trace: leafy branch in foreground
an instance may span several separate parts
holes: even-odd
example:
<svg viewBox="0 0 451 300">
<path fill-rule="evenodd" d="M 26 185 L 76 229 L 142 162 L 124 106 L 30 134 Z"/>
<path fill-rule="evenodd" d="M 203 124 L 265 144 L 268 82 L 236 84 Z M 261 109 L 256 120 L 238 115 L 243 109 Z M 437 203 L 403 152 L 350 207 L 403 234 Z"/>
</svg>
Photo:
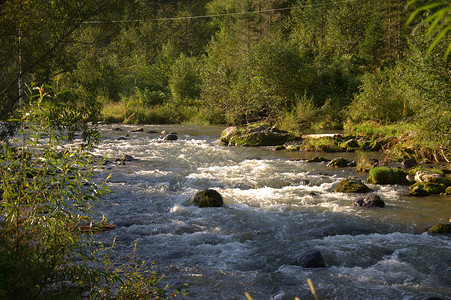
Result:
<svg viewBox="0 0 451 300">
<path fill-rule="evenodd" d="M 437 45 L 448 33 L 451 29 L 451 2 L 447 0 L 442 0 L 438 1 L 435 1 L 429 4 L 421 6 L 412 12 L 409 17 L 407 21 L 408 26 L 415 18 L 419 13 L 424 12 L 431 11 L 429 15 L 416 26 L 429 24 L 426 32 L 424 37 L 429 37 L 434 31 L 435 28 L 438 32 L 434 39 L 427 50 L 428 55 Z M 446 61 L 451 51 L 451 43 L 449 43 L 444 55 L 444 58 Z M 410 0 L 407 5 L 411 6 L 419 0 Z"/>
<path fill-rule="evenodd" d="M 167 299 L 171 296 L 167 287 L 160 287 L 160 278 L 145 263 L 137 262 L 135 255 L 117 255 L 112 247 L 106 252 L 104 244 L 94 241 L 92 233 L 108 226 L 105 219 L 96 224 L 96 230 L 86 230 L 86 221 L 96 217 L 93 208 L 109 192 L 105 182 L 98 184 L 93 182 L 96 165 L 103 162 L 84 150 L 82 142 L 69 144 L 64 141 L 63 132 L 50 123 L 49 114 L 54 104 L 50 99 L 58 97 L 56 90 L 40 88 L 38 96 L 29 98 L 28 106 L 21 118 L 7 121 L 17 123 L 20 128 L 15 137 L 0 143 L 0 299 L 7 299 L 149 299 Z M 112 260 L 112 256 L 120 258 Z"/>
</svg>

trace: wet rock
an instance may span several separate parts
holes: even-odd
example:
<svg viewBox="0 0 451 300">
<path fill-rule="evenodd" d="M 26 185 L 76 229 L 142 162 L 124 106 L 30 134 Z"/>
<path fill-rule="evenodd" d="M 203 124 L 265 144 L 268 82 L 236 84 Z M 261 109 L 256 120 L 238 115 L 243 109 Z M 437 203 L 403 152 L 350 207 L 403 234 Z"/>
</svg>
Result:
<svg viewBox="0 0 451 300">
<path fill-rule="evenodd" d="M 118 137 L 117 140 L 121 141 L 122 140 L 129 140 L 125 137 Z"/>
<path fill-rule="evenodd" d="M 234 126 L 233 126 L 225 129 L 222 133 L 220 139 L 221 143 L 226 144 L 224 145 L 229 145 L 229 142 L 232 137 L 238 134 L 238 128 Z"/>
<path fill-rule="evenodd" d="M 405 195 L 407 196 L 422 197 L 430 195 L 427 191 L 426 191 L 420 186 L 414 186 L 416 187 L 411 187 L 409 192 Z"/>
<path fill-rule="evenodd" d="M 145 130 L 141 127 L 140 128 L 136 128 L 129 131 L 131 132 L 142 132 Z"/>
<path fill-rule="evenodd" d="M 446 188 L 445 193 L 447 195 L 451 195 L 451 186 L 450 186 Z"/>
<path fill-rule="evenodd" d="M 427 233 L 445 234 L 451 234 L 451 223 L 443 223 L 441 224 L 437 224 L 428 229 Z"/>
<path fill-rule="evenodd" d="M 121 162 L 128 161 L 132 161 L 136 160 L 135 158 L 129 155 L 124 155 L 120 158 L 116 159 L 116 161 L 123 161 Z"/>
<path fill-rule="evenodd" d="M 312 250 L 303 253 L 297 256 L 293 259 L 292 264 L 295 265 L 300 266 L 304 268 L 324 268 L 328 266 L 325 263 L 324 259 L 320 251 L 316 250 Z"/>
<path fill-rule="evenodd" d="M 275 147 L 274 150 L 275 151 L 281 151 L 286 149 L 287 148 L 283 145 L 279 145 Z"/>
<path fill-rule="evenodd" d="M 420 170 L 418 171 L 417 171 L 414 178 L 416 182 L 438 182 L 442 181 L 444 177 L 441 175 L 437 173 L 431 171 L 425 170 Z"/>
<path fill-rule="evenodd" d="M 168 134 L 162 139 L 168 141 L 173 141 L 178 140 L 178 136 L 174 134 Z"/>
<path fill-rule="evenodd" d="M 367 179 L 367 183 L 376 184 L 404 184 L 408 183 L 407 177 L 407 173 L 400 169 L 392 169 L 384 166 L 382 167 L 374 167 L 369 171 L 369 175 Z"/>
<path fill-rule="evenodd" d="M 401 165 L 405 168 L 411 168 L 416 166 L 417 165 L 418 165 L 415 159 L 411 158 L 412 159 L 406 159 L 401 162 Z"/>
<path fill-rule="evenodd" d="M 332 167 L 347 167 L 348 163 L 349 162 L 345 159 L 341 157 L 331 160 L 327 165 L 327 166 Z"/>
<path fill-rule="evenodd" d="M 265 146 L 273 146 L 282 145 L 293 138 L 288 132 L 270 126 L 265 124 L 261 124 L 259 125 L 255 125 L 247 127 L 249 128 L 239 129 L 236 127 L 229 127 L 224 130 L 221 135 L 220 139 L 221 143 L 226 145 L 233 146 L 248 146 L 252 147 Z"/>
<path fill-rule="evenodd" d="M 311 159 L 308 159 L 307 162 L 328 162 L 331 160 L 321 157 L 317 156 Z"/>
<path fill-rule="evenodd" d="M 122 128 L 118 127 L 114 128 L 113 127 L 113 131 L 123 131 Z"/>
<path fill-rule="evenodd" d="M 192 200 L 194 204 L 195 205 L 199 207 L 219 207 L 223 206 L 223 199 L 221 195 L 216 191 L 212 189 L 206 189 L 208 190 L 204 190 L 197 193 L 196 194 Z"/>
<path fill-rule="evenodd" d="M 445 193 L 447 186 L 441 183 L 429 182 L 417 182 L 409 187 L 409 188 L 411 192 L 415 190 L 421 189 L 425 191 L 428 194 L 438 194 Z"/>
<path fill-rule="evenodd" d="M 367 193 L 372 191 L 369 187 L 364 184 L 359 180 L 351 179 L 343 179 L 335 189 L 334 191 L 336 192 L 349 193 Z"/>
<path fill-rule="evenodd" d="M 147 131 L 146 132 L 146 133 L 153 134 L 157 134 L 158 132 L 154 130 L 149 130 Z"/>
<path fill-rule="evenodd" d="M 370 208 L 375 207 L 381 207 L 381 208 L 385 207 L 385 203 L 378 195 L 372 194 L 365 197 L 359 199 L 353 204 L 356 206 L 366 207 Z"/>
</svg>

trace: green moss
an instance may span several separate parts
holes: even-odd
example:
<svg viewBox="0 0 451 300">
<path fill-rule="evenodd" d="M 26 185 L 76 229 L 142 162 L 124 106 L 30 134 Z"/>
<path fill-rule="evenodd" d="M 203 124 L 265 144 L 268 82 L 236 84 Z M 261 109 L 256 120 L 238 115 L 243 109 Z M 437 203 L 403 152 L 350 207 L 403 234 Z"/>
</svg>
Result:
<svg viewBox="0 0 451 300">
<path fill-rule="evenodd" d="M 372 191 L 369 187 L 362 183 L 360 180 L 344 179 L 344 180 L 340 182 L 340 184 L 336 187 L 334 191 L 336 192 L 351 193 L 367 193 Z"/>
<path fill-rule="evenodd" d="M 425 191 L 430 194 L 438 194 L 445 193 L 446 187 L 445 185 L 441 183 L 425 182 L 418 182 L 412 185 L 411 185 L 409 189 L 412 191 L 419 188 Z"/>
<path fill-rule="evenodd" d="M 448 224 L 437 224 L 431 227 L 428 231 L 430 233 L 451 233 L 451 223 L 446 223 Z"/>
<path fill-rule="evenodd" d="M 407 174 L 403 171 L 399 169 L 391 169 L 387 167 L 374 167 L 369 171 L 369 175 L 367 179 L 367 183 L 378 184 L 405 184 L 408 182 L 406 178 Z"/>
</svg>

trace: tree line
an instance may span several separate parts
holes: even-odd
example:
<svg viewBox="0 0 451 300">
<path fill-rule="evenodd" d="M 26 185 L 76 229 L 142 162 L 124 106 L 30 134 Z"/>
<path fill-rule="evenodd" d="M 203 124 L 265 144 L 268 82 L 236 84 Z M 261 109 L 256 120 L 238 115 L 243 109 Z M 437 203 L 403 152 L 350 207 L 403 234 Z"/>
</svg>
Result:
<svg viewBox="0 0 451 300">
<path fill-rule="evenodd" d="M 448 1 L 414 1 L 408 6 L 401 0 L 334 1 L 326 0 L 239 0 L 161 1 L 142 0 L 130 1 L 108 0 L 67 2 L 35 0 L 31 1 L 4 1 L 0 6 L 1 97 L 0 115 L 4 120 L 13 114 L 27 88 L 19 89 L 19 83 L 30 87 L 54 82 L 59 77 L 57 85 L 71 93 L 64 101 L 74 108 L 86 107 L 89 111 L 82 118 L 95 119 L 101 111 L 115 121 L 162 123 L 187 122 L 242 124 L 260 121 L 274 123 L 291 130 L 300 131 L 311 128 L 337 129 L 350 124 L 369 122 L 388 124 L 403 122 L 415 124 L 424 135 L 449 147 L 450 119 L 449 59 L 444 57 L 450 38 L 445 32 L 431 51 L 430 46 L 446 25 L 446 18 L 430 19 L 441 10 L 450 8 Z M 406 25 L 411 14 L 416 14 L 415 19 Z"/>
</svg>

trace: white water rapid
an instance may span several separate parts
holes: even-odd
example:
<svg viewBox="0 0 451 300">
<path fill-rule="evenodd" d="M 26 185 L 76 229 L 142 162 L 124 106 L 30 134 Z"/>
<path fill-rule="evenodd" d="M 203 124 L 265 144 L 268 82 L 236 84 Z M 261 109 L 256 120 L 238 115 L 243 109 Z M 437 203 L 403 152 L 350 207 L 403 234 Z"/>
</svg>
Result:
<svg viewBox="0 0 451 300">
<path fill-rule="evenodd" d="M 165 274 L 164 283 L 174 286 L 189 284 L 189 294 L 182 299 L 245 299 L 244 293 L 248 292 L 255 299 L 291 299 L 289 295 L 313 300 L 306 279 L 311 278 L 320 299 L 425 299 L 433 296 L 451 300 L 451 238 L 447 236 L 434 236 L 423 233 L 424 228 L 448 220 L 451 215 L 450 197 L 444 196 L 417 198 L 404 197 L 407 187 L 392 185 L 369 185 L 386 203 L 386 208 L 366 209 L 353 206 L 354 201 L 362 195 L 337 193 L 332 191 L 341 179 L 350 176 L 365 180 L 365 175 L 354 172 L 352 168 L 331 168 L 322 163 L 307 163 L 296 159 L 313 157 L 319 153 L 291 152 L 276 152 L 269 148 L 248 148 L 219 146 L 220 127 L 174 126 L 144 126 L 144 132 L 129 132 L 134 127 L 121 125 L 122 131 L 112 131 L 117 125 L 101 125 L 102 141 L 94 154 L 107 155 L 112 162 L 99 171 L 99 181 L 111 173 L 108 185 L 113 193 L 107 196 L 97 211 L 118 227 L 114 230 L 96 236 L 109 244 L 116 236 L 116 243 L 126 250 L 132 250 L 136 242 L 138 258 L 155 262 L 158 272 Z M 213 188 L 223 195 L 226 206 L 219 208 L 199 208 L 190 204 L 190 199 L 198 190 Z M 290 264 L 294 256 L 308 250 L 320 250 L 328 267 L 320 269 L 306 269 Z M 145 133 L 149 130 L 177 132 L 178 141 L 164 141 L 161 134 Z M 113 160 L 126 154 L 137 159 L 120 166 Z M 323 154 L 327 158 L 342 156 L 349 159 L 357 159 L 356 154 Z M 116 139 L 129 134 L 126 140 Z"/>
</svg>

